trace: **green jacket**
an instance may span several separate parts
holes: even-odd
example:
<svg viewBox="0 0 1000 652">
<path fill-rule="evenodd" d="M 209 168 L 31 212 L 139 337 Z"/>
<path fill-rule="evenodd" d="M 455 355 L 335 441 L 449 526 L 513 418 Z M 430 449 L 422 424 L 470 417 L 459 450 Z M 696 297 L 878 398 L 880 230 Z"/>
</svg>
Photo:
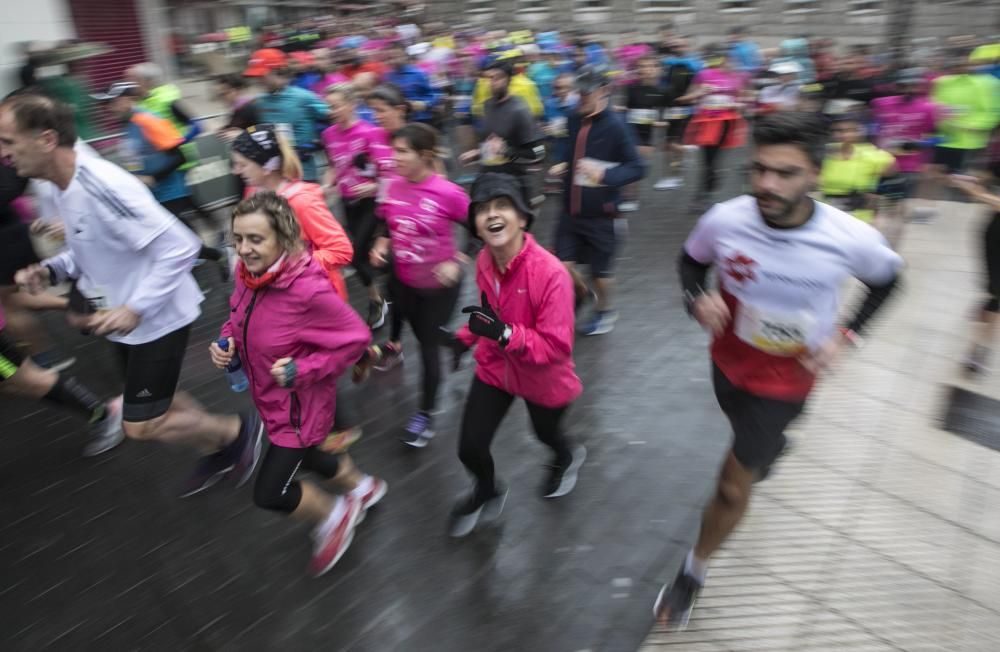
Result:
<svg viewBox="0 0 1000 652">
<path fill-rule="evenodd" d="M 950 148 L 968 150 L 982 149 L 987 146 L 992 129 L 1000 122 L 1000 81 L 991 75 L 983 74 L 944 75 L 935 81 L 931 97 L 932 101 L 944 107 L 946 115 L 938 122 L 940 135 L 945 139 L 940 146 Z"/>
<path fill-rule="evenodd" d="M 172 110 L 172 105 L 181 99 L 181 93 L 178 87 L 172 84 L 164 84 L 151 90 L 148 96 L 138 103 L 139 108 L 158 116 L 169 121 L 182 134 L 186 134 L 191 127 L 177 119 Z M 198 153 L 196 145 L 192 142 L 181 145 L 181 150 L 187 161 L 180 169 L 187 170 L 197 165 L 198 159 Z"/>
</svg>

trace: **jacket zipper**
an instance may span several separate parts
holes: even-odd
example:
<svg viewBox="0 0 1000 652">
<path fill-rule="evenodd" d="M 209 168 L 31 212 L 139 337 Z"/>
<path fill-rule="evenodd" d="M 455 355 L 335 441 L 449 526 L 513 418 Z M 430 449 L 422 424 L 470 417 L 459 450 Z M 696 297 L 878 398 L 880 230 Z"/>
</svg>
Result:
<svg viewBox="0 0 1000 652">
<path fill-rule="evenodd" d="M 504 361 L 504 390 L 510 393 L 509 380 L 509 357 L 505 349 L 497 344 L 498 347 L 501 351 Z M 496 279 L 495 285 L 497 297 L 496 296 L 497 316 L 500 317 L 501 305 L 501 293 L 502 279 Z"/>
<path fill-rule="evenodd" d="M 251 385 L 253 382 L 253 374 L 251 366 L 249 363 L 248 346 L 248 332 L 250 319 L 258 297 L 258 290 L 254 290 L 253 294 L 245 310 L 243 329 L 243 365 L 250 377 Z"/>
</svg>

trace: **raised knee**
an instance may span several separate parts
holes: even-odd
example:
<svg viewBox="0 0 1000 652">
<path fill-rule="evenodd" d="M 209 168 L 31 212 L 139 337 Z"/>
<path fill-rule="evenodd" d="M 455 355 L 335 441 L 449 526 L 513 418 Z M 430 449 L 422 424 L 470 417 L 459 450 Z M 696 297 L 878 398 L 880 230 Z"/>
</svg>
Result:
<svg viewBox="0 0 1000 652">
<path fill-rule="evenodd" d="M 745 505 L 749 499 L 749 489 L 743 487 L 737 483 L 729 481 L 720 481 L 718 487 L 717 494 L 719 501 L 730 507 L 737 507 Z"/>
</svg>

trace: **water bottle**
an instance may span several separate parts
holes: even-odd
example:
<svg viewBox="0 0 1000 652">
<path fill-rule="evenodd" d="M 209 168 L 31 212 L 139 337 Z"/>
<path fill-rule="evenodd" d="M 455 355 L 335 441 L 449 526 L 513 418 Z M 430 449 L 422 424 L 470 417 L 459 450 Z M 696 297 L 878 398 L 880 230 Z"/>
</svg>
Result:
<svg viewBox="0 0 1000 652">
<path fill-rule="evenodd" d="M 242 362 L 237 351 L 235 351 L 231 361 L 225 369 L 225 373 L 233 392 L 245 392 L 249 385 L 248 379 L 242 367 Z M 228 338 L 223 338 L 218 341 L 218 346 L 224 351 L 229 351 L 229 342 Z"/>
</svg>

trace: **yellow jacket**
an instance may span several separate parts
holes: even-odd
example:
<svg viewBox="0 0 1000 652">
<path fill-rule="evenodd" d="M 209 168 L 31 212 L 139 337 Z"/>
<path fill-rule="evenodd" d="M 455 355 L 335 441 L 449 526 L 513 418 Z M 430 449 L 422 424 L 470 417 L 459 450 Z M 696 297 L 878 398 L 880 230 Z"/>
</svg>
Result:
<svg viewBox="0 0 1000 652">
<path fill-rule="evenodd" d="M 535 118 L 543 116 L 544 107 L 540 95 L 534 82 L 522 73 L 517 73 L 510 79 L 509 91 L 511 95 L 519 97 L 525 101 Z M 480 77 L 476 83 L 473 94 L 472 115 L 479 117 L 483 117 L 485 101 L 490 98 L 491 94 L 488 80 L 484 77 Z"/>
</svg>

